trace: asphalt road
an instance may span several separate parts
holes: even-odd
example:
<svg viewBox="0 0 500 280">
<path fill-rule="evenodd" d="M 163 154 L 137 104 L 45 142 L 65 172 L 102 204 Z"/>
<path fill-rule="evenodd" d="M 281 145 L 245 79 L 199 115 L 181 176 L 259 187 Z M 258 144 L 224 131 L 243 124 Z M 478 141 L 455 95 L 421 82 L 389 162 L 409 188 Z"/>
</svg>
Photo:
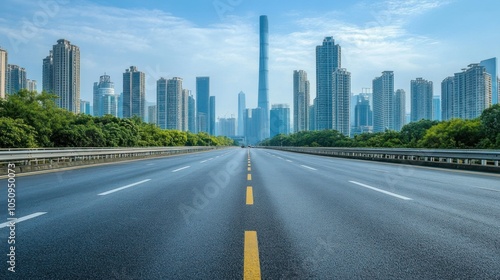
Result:
<svg viewBox="0 0 500 280">
<path fill-rule="evenodd" d="M 10 246 L 7 241 L 13 236 L 7 220 L 7 180 L 0 180 L 0 231 L 1 279 L 239 279 L 243 278 L 282 279 L 500 279 L 500 175 L 457 171 L 306 155 L 272 150 L 235 148 L 194 154 L 113 164 L 31 176 L 16 176 L 15 232 L 15 272 L 9 271 Z"/>
</svg>

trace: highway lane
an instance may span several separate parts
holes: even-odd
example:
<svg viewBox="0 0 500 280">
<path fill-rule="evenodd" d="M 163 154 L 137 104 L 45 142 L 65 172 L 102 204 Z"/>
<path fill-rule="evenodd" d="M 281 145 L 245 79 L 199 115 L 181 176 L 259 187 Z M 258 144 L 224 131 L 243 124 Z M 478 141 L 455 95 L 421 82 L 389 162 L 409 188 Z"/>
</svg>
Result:
<svg viewBox="0 0 500 280">
<path fill-rule="evenodd" d="M 463 172 L 315 156 L 270 150 L 235 148 L 203 153 L 106 165 L 68 171 L 17 178 L 17 218 L 37 213 L 45 213 L 16 224 L 16 274 L 10 273 L 4 257 L 1 279 L 240 279 L 244 276 L 256 275 L 268 279 L 500 279 L 500 194 L 499 175 Z M 2 239 L 0 255 L 8 254 L 8 226 L 0 229 Z M 6 221 L 6 203 L 3 198 L 0 202 L 0 223 Z M 0 180 L 1 197 L 6 197 L 6 180 Z"/>
</svg>

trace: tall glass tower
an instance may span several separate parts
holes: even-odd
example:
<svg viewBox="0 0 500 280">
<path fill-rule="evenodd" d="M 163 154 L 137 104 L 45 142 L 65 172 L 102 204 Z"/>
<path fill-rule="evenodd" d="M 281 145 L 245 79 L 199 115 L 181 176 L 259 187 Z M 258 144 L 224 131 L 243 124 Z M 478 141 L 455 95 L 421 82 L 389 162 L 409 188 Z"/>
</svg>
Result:
<svg viewBox="0 0 500 280">
<path fill-rule="evenodd" d="M 259 75 L 258 98 L 258 107 L 262 109 L 261 111 L 262 117 L 260 121 L 260 140 L 262 140 L 269 137 L 270 133 L 269 104 L 269 96 L 268 92 L 269 88 L 268 81 L 268 50 L 269 46 L 268 39 L 268 19 L 266 15 L 262 15 L 260 18 L 260 44 L 259 67 Z"/>
</svg>

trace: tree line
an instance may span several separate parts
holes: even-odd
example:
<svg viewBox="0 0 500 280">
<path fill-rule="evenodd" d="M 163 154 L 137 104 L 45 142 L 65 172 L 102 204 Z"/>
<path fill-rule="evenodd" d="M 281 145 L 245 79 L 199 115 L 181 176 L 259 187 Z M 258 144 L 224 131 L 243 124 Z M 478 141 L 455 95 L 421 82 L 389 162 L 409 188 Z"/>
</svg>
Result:
<svg viewBox="0 0 500 280">
<path fill-rule="evenodd" d="M 226 146 L 235 145 L 234 140 L 220 136 L 212 136 L 206 133 L 195 133 L 173 130 L 163 130 L 152 124 L 145 123 L 138 117 L 121 119 L 110 115 L 99 117 L 81 114 L 76 115 L 64 109 L 57 108 L 55 101 L 57 96 L 45 92 L 39 93 L 22 89 L 16 94 L 11 94 L 5 99 L 0 99 L 0 148 L 25 148 L 48 147 L 138 147 L 161 146 Z"/>
<path fill-rule="evenodd" d="M 270 139 L 264 141 L 259 145 L 270 146 L 294 146 L 317 147 L 373 147 L 396 148 L 463 149 L 500 149 L 500 104 L 496 104 L 484 111 L 479 118 L 467 120 L 461 119 L 453 119 L 446 121 L 440 121 L 422 120 L 405 125 L 399 132 L 390 130 L 384 132 L 372 133 L 364 133 L 357 135 L 352 138 L 346 136 L 335 130 L 311 131 L 304 131 L 288 135 L 278 135 Z"/>
</svg>

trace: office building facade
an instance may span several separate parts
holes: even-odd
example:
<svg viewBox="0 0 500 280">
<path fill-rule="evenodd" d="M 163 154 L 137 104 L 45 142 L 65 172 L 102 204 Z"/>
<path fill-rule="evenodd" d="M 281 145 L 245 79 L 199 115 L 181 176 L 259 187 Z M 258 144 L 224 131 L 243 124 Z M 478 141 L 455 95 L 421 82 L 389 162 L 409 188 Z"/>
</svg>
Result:
<svg viewBox="0 0 500 280">
<path fill-rule="evenodd" d="M 237 130 L 238 136 L 244 136 L 245 134 L 245 119 L 246 101 L 246 97 L 244 92 L 240 91 L 238 95 L 238 125 Z"/>
<path fill-rule="evenodd" d="M 399 89 L 395 91 L 394 96 L 394 126 L 393 130 L 400 131 L 402 127 L 406 124 L 406 94 L 404 90 L 403 89 Z"/>
<path fill-rule="evenodd" d="M 350 134 L 350 112 L 351 90 L 351 74 L 347 70 L 342 68 L 338 68 L 333 72 L 332 77 L 332 108 L 331 112 L 332 118 L 332 128 L 347 136 L 351 135 Z"/>
<path fill-rule="evenodd" d="M 8 64 L 7 69 L 6 90 L 5 89 L 6 94 L 14 94 L 18 92 L 22 89 L 27 89 L 27 81 L 26 72 L 25 68 L 23 68 L 17 65 Z"/>
<path fill-rule="evenodd" d="M 262 109 L 262 115 L 260 125 L 260 140 L 263 140 L 269 137 L 270 133 L 269 127 L 270 123 L 269 112 L 270 108 L 269 97 L 268 62 L 269 58 L 268 52 L 269 46 L 268 37 L 269 39 L 269 28 L 268 19 L 266 15 L 260 16 L 259 59 L 259 71 L 258 94 L 258 107 Z"/>
<path fill-rule="evenodd" d="M 286 135 L 290 134 L 290 108 L 288 104 L 273 104 L 270 113 L 270 136 L 271 138 L 279 134 L 283 134 Z"/>
<path fill-rule="evenodd" d="M 4 99 L 6 96 L 6 92 L 7 88 L 6 87 L 7 79 L 8 59 L 8 55 L 7 51 L 1 48 L 0 49 L 0 99 Z"/>
</svg>

